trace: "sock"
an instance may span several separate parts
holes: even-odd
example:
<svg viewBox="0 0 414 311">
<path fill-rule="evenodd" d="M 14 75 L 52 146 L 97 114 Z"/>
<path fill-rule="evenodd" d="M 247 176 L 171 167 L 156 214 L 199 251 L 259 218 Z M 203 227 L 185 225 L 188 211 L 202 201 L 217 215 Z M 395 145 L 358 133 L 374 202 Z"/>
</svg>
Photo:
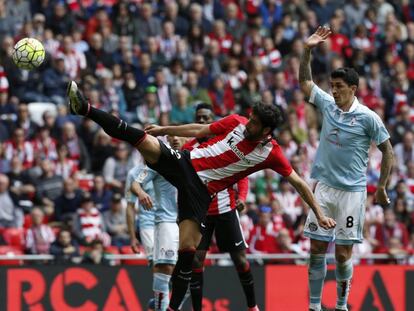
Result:
<svg viewBox="0 0 414 311">
<path fill-rule="evenodd" d="M 309 278 L 310 300 L 310 304 L 309 308 L 318 311 L 321 309 L 321 299 L 323 286 L 327 271 L 326 259 L 324 254 L 310 254 L 309 271 Z"/>
<path fill-rule="evenodd" d="M 178 309 L 181 310 L 182 310 L 185 303 L 191 295 L 190 288 L 188 288 L 182 301 Z"/>
<path fill-rule="evenodd" d="M 169 304 L 169 283 L 171 276 L 166 274 L 160 273 L 154 273 L 153 278 L 153 287 L 155 302 L 155 310 L 158 311 L 165 311 L 167 308 Z"/>
<path fill-rule="evenodd" d="M 144 139 L 146 135 L 145 131 L 129 126 L 126 122 L 108 113 L 90 106 L 90 110 L 87 117 L 91 119 L 101 126 L 106 133 L 112 137 L 120 140 L 125 141 L 134 146 L 139 145 Z"/>
<path fill-rule="evenodd" d="M 353 269 L 352 258 L 342 263 L 336 261 L 336 268 L 337 292 L 337 298 L 336 309 L 344 310 L 348 310 L 347 307 L 347 302 L 350 289 L 350 284 L 353 273 Z"/>
<path fill-rule="evenodd" d="M 192 267 L 192 263 L 194 258 L 195 252 L 195 248 L 186 248 L 178 251 L 178 259 L 176 264 L 174 270 L 172 277 L 172 293 L 169 306 L 171 310 L 177 310 L 181 303 L 184 297 L 189 285 L 191 279 Z"/>
<path fill-rule="evenodd" d="M 242 266 L 238 266 L 237 269 L 238 274 L 247 302 L 248 308 L 252 308 L 256 307 L 256 302 L 254 288 L 254 283 L 252 274 L 250 268 L 250 264 L 247 262 L 246 264 Z"/>
<path fill-rule="evenodd" d="M 192 301 L 193 309 L 195 311 L 201 311 L 202 309 L 203 286 L 203 268 L 192 269 L 192 276 L 190 284 L 190 288 Z"/>
</svg>

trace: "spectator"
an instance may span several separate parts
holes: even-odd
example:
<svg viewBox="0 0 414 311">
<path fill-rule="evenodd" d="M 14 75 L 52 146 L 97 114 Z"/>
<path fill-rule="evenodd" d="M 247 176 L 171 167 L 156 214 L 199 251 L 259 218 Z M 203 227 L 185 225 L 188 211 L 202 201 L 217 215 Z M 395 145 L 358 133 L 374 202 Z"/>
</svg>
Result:
<svg viewBox="0 0 414 311">
<path fill-rule="evenodd" d="M 47 27 L 51 29 L 55 35 L 66 35 L 71 33 L 75 26 L 75 22 L 73 16 L 71 12 L 67 10 L 66 4 L 62 2 L 54 2 L 53 11 L 52 15 L 47 19 Z"/>
<path fill-rule="evenodd" d="M 104 246 L 101 240 L 96 240 L 91 243 L 91 249 L 87 252 L 84 254 L 83 258 L 82 263 L 87 264 L 95 264 L 110 265 L 110 261 L 109 260 L 105 258 Z"/>
<path fill-rule="evenodd" d="M 91 190 L 91 196 L 97 209 L 101 212 L 103 212 L 107 211 L 110 207 L 110 202 L 113 195 L 111 190 L 109 190 L 106 186 L 104 178 L 100 175 L 96 175 L 94 178 L 93 184 L 93 188 Z"/>
<path fill-rule="evenodd" d="M 396 158 L 397 166 L 400 172 L 404 174 L 407 171 L 406 164 L 411 161 L 414 161 L 414 133 L 410 131 L 407 131 L 403 136 L 403 141 L 400 143 L 394 146 L 395 158 Z"/>
<path fill-rule="evenodd" d="M 36 207 L 32 209 L 31 214 L 32 226 L 27 230 L 26 237 L 26 250 L 31 254 L 49 254 L 49 250 L 51 245 L 55 240 L 55 235 L 51 228 L 46 224 L 44 224 L 44 212 L 40 208 Z"/>
<path fill-rule="evenodd" d="M 211 100 L 215 115 L 222 117 L 226 116 L 235 112 L 235 100 L 233 92 L 229 84 L 225 84 L 221 76 L 217 76 L 212 80 L 210 90 L 209 88 L 208 94 Z"/>
<path fill-rule="evenodd" d="M 170 113 L 170 122 L 172 123 L 179 124 L 192 123 L 194 116 L 194 106 L 188 103 L 189 91 L 184 87 L 180 87 L 176 92 L 176 102 L 172 109 Z"/>
<path fill-rule="evenodd" d="M 379 224 L 376 229 L 375 238 L 378 244 L 374 250 L 375 253 L 386 253 L 395 252 L 395 248 L 403 247 L 407 247 L 409 242 L 408 237 L 408 232 L 406 227 L 401 223 L 396 220 L 396 215 L 392 209 L 387 209 L 384 213 L 384 224 Z M 396 239 L 398 243 L 393 240 Z"/>
<path fill-rule="evenodd" d="M 69 177 L 69 178 L 65 179 L 63 183 L 63 190 L 61 194 L 54 200 L 55 212 L 54 217 L 56 221 L 71 222 L 80 206 L 81 201 L 82 197 L 82 192 L 77 186 L 76 182 L 73 178 Z"/>
<path fill-rule="evenodd" d="M 104 212 L 103 215 L 104 222 L 108 232 L 111 236 L 112 245 L 120 247 L 122 246 L 129 245 L 130 241 L 128 231 L 126 220 L 126 210 L 123 204 L 121 194 L 117 193 L 114 193 L 111 200 L 110 209 Z"/>
<path fill-rule="evenodd" d="M 271 210 L 270 206 L 261 206 L 260 208 L 259 219 L 258 224 L 254 226 L 254 227 L 250 233 L 249 249 L 251 253 L 277 253 L 277 241 L 276 239 L 277 235 L 274 229 L 274 225 L 271 219 Z"/>
<path fill-rule="evenodd" d="M 28 106 L 26 103 L 21 103 L 18 105 L 17 112 L 17 122 L 13 125 L 17 128 L 20 128 L 24 130 L 24 136 L 26 140 L 28 140 L 34 138 L 35 134 L 36 133 L 38 128 L 37 124 L 33 122 L 30 118 L 30 116 Z"/>
<path fill-rule="evenodd" d="M 114 64 L 111 55 L 104 50 L 103 45 L 103 39 L 101 33 L 95 33 L 90 37 L 89 44 L 90 48 L 85 54 L 86 59 L 87 61 L 88 67 L 94 74 L 96 70 L 102 69 L 102 67 L 110 68 Z"/>
<path fill-rule="evenodd" d="M 80 207 L 77 211 L 74 221 L 74 233 L 82 245 L 91 245 L 96 240 L 100 240 L 106 246 L 110 245 L 111 240 L 109 235 L 105 231 L 104 223 L 101 214 L 95 206 L 91 196 L 89 193 L 85 193 L 82 197 Z"/>
<path fill-rule="evenodd" d="M 53 68 L 46 69 L 43 75 L 44 94 L 49 97 L 51 101 L 57 105 L 61 105 L 65 103 L 66 97 L 66 87 L 71 78 L 66 71 L 65 64 L 65 60 L 63 54 L 59 54 L 52 60 Z"/>
<path fill-rule="evenodd" d="M 130 161 L 129 147 L 124 143 L 122 142 L 118 144 L 113 157 L 109 157 L 105 162 L 103 169 L 103 174 L 105 181 L 111 188 L 121 190 L 123 189 L 123 185 L 126 179 L 126 176 L 129 170 L 132 166 L 132 163 Z"/>
<path fill-rule="evenodd" d="M 64 122 L 62 129 L 62 142 L 68 147 L 69 155 L 69 159 L 73 160 L 77 164 L 79 169 L 87 171 L 90 169 L 90 158 L 87 150 L 84 143 L 81 138 L 77 136 L 75 125 L 71 122 Z"/>
<path fill-rule="evenodd" d="M 10 166 L 10 172 L 6 173 L 9 179 L 10 186 L 9 187 L 10 192 L 15 196 L 15 198 L 19 204 L 24 210 L 26 212 L 30 211 L 30 210 L 33 205 L 32 200 L 36 190 L 34 181 L 33 180 L 26 170 L 23 169 L 22 163 L 18 156 L 14 156 L 11 161 Z"/>
<path fill-rule="evenodd" d="M 207 89 L 204 88 L 199 86 L 198 81 L 199 78 L 197 74 L 193 71 L 189 71 L 187 77 L 187 86 L 189 93 L 188 103 L 192 104 L 195 102 L 200 101 L 204 102 L 211 105 L 211 101 L 209 96 L 208 95 Z"/>
<path fill-rule="evenodd" d="M 68 178 L 72 176 L 78 171 L 78 167 L 77 163 L 73 160 L 69 158 L 69 152 L 68 147 L 64 144 L 60 144 L 57 148 L 57 157 L 58 157 L 54 167 L 54 171 L 56 175 L 60 176 L 64 179 Z"/>
<path fill-rule="evenodd" d="M 27 140 L 25 140 L 25 136 L 23 128 L 15 128 L 13 132 L 13 136 L 10 140 L 5 142 L 4 146 L 6 159 L 10 161 L 15 155 L 19 158 L 22 164 L 25 169 L 32 167 L 34 160 L 34 152 L 33 145 Z"/>
<path fill-rule="evenodd" d="M 57 264 L 66 264 L 75 263 L 77 258 L 80 256 L 78 246 L 76 242 L 72 238 L 70 231 L 66 229 L 62 229 L 58 234 L 56 241 L 53 242 L 50 247 L 50 254 L 54 256 L 54 262 Z"/>
<path fill-rule="evenodd" d="M 154 86 L 148 86 L 145 90 L 145 96 L 143 102 L 137 109 L 138 122 L 144 126 L 148 124 L 158 124 L 160 120 L 161 114 L 160 107 L 158 101 L 157 92 L 157 88 Z"/>
<path fill-rule="evenodd" d="M 32 141 L 33 149 L 34 153 L 41 158 L 48 159 L 55 162 L 58 158 L 57 149 L 57 144 L 55 139 L 50 136 L 49 128 L 45 127 L 40 127 L 37 131 L 35 139 Z"/>
<path fill-rule="evenodd" d="M 139 30 L 137 34 L 136 41 L 135 43 L 143 43 L 148 36 L 157 36 L 161 35 L 162 29 L 160 20 L 156 17 L 153 16 L 153 11 L 150 3 L 143 3 L 140 9 L 140 15 L 135 21 L 136 25 L 135 27 Z"/>
<path fill-rule="evenodd" d="M 17 204 L 15 195 L 8 190 L 9 186 L 9 179 L 5 174 L 0 174 L 0 207 L 1 205 L 0 212 L 0 228 L 8 228 L 15 227 L 20 228 L 23 224 L 23 213 L 21 209 Z"/>
<path fill-rule="evenodd" d="M 63 185 L 63 181 L 62 177 L 55 174 L 53 164 L 50 160 L 46 159 L 42 159 L 40 162 L 41 174 L 35 181 L 36 189 L 35 200 L 38 204 L 47 206 L 48 209 L 47 214 L 55 207 L 53 201 L 62 193 Z"/>
</svg>

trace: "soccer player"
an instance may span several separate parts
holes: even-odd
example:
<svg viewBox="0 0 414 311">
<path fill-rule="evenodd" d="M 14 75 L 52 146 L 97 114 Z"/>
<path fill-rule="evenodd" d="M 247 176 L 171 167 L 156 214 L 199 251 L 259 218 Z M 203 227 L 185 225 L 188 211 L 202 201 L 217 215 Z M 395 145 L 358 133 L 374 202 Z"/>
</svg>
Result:
<svg viewBox="0 0 414 311">
<path fill-rule="evenodd" d="M 354 243 L 361 243 L 363 238 L 362 234 L 364 223 L 365 202 L 367 194 L 366 187 L 366 172 L 368 160 L 368 152 L 372 140 L 376 144 L 382 153 L 381 171 L 379 183 L 375 195 L 378 204 L 389 204 L 389 199 L 386 192 L 386 186 L 393 162 L 393 152 L 388 133 L 383 123 L 378 115 L 359 102 L 355 95 L 358 87 L 359 77 L 355 70 L 351 68 L 339 68 L 331 73 L 331 86 L 332 96 L 320 89 L 312 80 L 310 64 L 311 49 L 328 38 L 331 32 L 329 28 L 319 27 L 305 42 L 305 49 L 301 60 L 299 72 L 299 81 L 302 90 L 312 104 L 316 105 L 321 111 L 323 118 L 320 142 L 312 170 L 311 177 L 318 181 L 315 191 L 315 195 L 325 215 L 334 218 L 337 224 L 335 228 L 328 229 L 320 226 L 313 211 L 309 213 L 305 226 L 305 235 L 311 238 L 311 251 L 309 269 L 310 302 L 309 309 L 316 311 L 321 310 L 321 296 L 324 279 L 326 275 L 326 264 L 325 255 L 329 242 L 335 241 L 337 293 L 336 310 L 347 310 L 347 303 L 353 271 L 352 260 L 352 249 Z"/>
<path fill-rule="evenodd" d="M 169 303 L 169 283 L 177 259 L 178 243 L 178 227 L 176 222 L 177 218 L 177 192 L 175 188 L 160 175 L 146 166 L 145 163 L 137 166 L 133 169 L 136 177 L 132 183 L 132 191 L 135 192 L 141 204 L 146 211 L 153 209 L 155 226 L 153 240 L 154 240 L 153 255 L 153 273 L 154 309 L 157 311 L 166 311 Z M 136 244 L 131 244 L 133 250 L 137 253 Z M 147 188 L 149 184 L 153 184 L 153 191 Z M 147 193 L 144 189 L 151 191 Z"/>
<path fill-rule="evenodd" d="M 152 267 L 154 240 L 154 229 L 155 217 L 153 209 L 145 209 L 143 205 L 152 204 L 152 199 L 155 195 L 152 183 L 148 183 L 140 187 L 139 183 L 136 181 L 145 166 L 144 164 L 140 164 L 129 170 L 125 184 L 125 198 L 127 202 L 127 219 L 128 231 L 130 235 L 131 245 L 132 250 L 137 254 L 139 251 L 139 243 L 135 235 L 136 203 L 139 202 L 138 226 L 142 244 L 144 248 L 145 253 L 150 264 Z"/>
<path fill-rule="evenodd" d="M 202 237 L 194 257 L 192 278 L 190 284 L 192 303 L 194 311 L 201 311 L 202 307 L 203 287 L 203 270 L 204 262 L 214 232 L 220 252 L 229 252 L 232 260 L 236 268 L 246 297 L 248 307 L 250 311 L 259 310 L 256 304 L 254 289 L 254 283 L 249 263 L 246 257 L 246 248 L 248 247 L 242 232 L 238 213 L 236 208 L 244 208 L 244 204 L 248 191 L 248 179 L 246 177 L 237 181 L 237 197 L 236 191 L 233 186 L 226 189 L 218 193 L 211 202 L 207 213 L 206 222 L 201 225 L 202 229 Z M 211 105 L 205 103 L 197 104 L 195 115 L 195 122 L 199 124 L 211 124 L 214 120 L 214 113 Z M 186 150 L 192 150 L 208 140 L 208 136 L 201 138 L 195 138 L 187 142 L 182 148 Z"/>
<path fill-rule="evenodd" d="M 169 310 L 177 310 L 184 297 L 191 279 L 192 264 L 196 248 L 201 240 L 200 225 L 204 221 L 211 199 L 216 193 L 229 187 L 242 178 L 264 168 L 271 168 L 286 178 L 295 188 L 314 211 L 319 225 L 328 229 L 335 226 L 335 222 L 330 218 L 324 216 L 309 187 L 292 168 L 278 145 L 270 135 L 279 123 L 280 113 L 276 107 L 259 104 L 255 106 L 249 120 L 238 115 L 232 115 L 212 124 L 191 124 L 176 126 L 151 126 L 145 131 L 129 126 L 125 121 L 91 106 L 78 89 L 77 84 L 73 81 L 68 84 L 69 109 L 72 114 L 82 115 L 96 122 L 112 137 L 128 142 L 138 150 L 151 168 L 158 172 L 177 188 L 178 192 L 179 244 L 178 258 L 172 277 L 172 292 Z M 191 151 L 180 151 L 169 148 L 154 136 L 175 135 L 181 137 L 203 137 L 216 136 L 204 144 L 203 148 L 196 148 Z"/>
</svg>

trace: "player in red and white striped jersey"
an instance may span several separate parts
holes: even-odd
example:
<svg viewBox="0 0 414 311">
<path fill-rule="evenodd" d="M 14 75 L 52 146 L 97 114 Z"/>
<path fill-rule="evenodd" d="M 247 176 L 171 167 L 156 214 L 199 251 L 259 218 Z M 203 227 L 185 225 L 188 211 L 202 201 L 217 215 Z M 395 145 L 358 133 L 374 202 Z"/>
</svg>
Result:
<svg viewBox="0 0 414 311">
<path fill-rule="evenodd" d="M 69 110 L 72 114 L 82 115 L 95 121 L 112 137 L 128 142 L 140 152 L 149 166 L 157 171 L 178 189 L 178 208 L 180 237 L 178 258 L 172 278 L 173 287 L 169 310 L 178 310 L 187 290 L 191 278 L 192 266 L 195 250 L 201 239 L 200 224 L 204 221 L 212 195 L 231 186 L 241 179 L 256 171 L 266 168 L 271 168 L 285 177 L 297 190 L 315 213 L 318 223 L 322 228 L 329 229 L 335 226 L 334 220 L 324 216 L 309 186 L 294 171 L 283 154 L 279 145 L 269 136 L 279 123 L 280 113 L 275 106 L 260 104 L 255 106 L 249 120 L 237 115 L 233 115 L 212 124 L 192 124 L 165 127 L 151 126 L 145 131 L 130 126 L 125 122 L 108 113 L 93 107 L 83 96 L 75 82 L 71 81 L 68 86 Z M 155 137 L 164 135 L 187 137 L 203 137 L 216 136 L 192 151 L 179 151 L 171 149 Z"/>
<path fill-rule="evenodd" d="M 259 310 L 256 304 L 253 279 L 246 256 L 246 249 L 248 246 L 245 240 L 241 227 L 238 213 L 236 208 L 244 208 L 244 204 L 248 191 L 248 179 L 246 177 L 237 181 L 237 187 L 232 186 L 217 193 L 210 204 L 207 214 L 206 220 L 201 226 L 203 235 L 194 257 L 192 278 L 190 283 L 190 287 L 193 307 L 194 311 L 201 311 L 202 306 L 203 288 L 203 271 L 204 263 L 214 232 L 220 252 L 229 252 L 238 273 L 246 298 L 249 310 Z M 213 122 L 214 118 L 213 108 L 208 104 L 202 103 L 196 106 L 195 119 L 196 123 L 201 124 L 209 124 Z M 181 149 L 191 151 L 207 141 L 207 137 L 202 138 L 195 138 L 187 142 Z"/>
</svg>

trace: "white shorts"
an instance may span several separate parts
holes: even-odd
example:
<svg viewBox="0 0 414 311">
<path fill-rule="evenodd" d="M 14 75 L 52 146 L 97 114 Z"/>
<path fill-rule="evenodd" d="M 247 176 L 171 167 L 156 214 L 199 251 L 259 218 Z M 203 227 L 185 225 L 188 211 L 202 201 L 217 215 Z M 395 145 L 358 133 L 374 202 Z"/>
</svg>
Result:
<svg viewBox="0 0 414 311">
<path fill-rule="evenodd" d="M 321 208 L 324 215 L 333 219 L 336 221 L 336 228 L 328 230 L 320 228 L 316 219 L 314 212 L 310 210 L 305 224 L 304 235 L 312 239 L 329 242 L 333 241 L 337 244 L 342 245 L 351 245 L 355 243 L 362 243 L 363 237 L 363 229 L 365 213 L 365 204 L 367 195 L 366 191 L 356 192 L 345 191 L 336 189 L 319 182 L 316 187 L 315 192 L 315 196 Z"/>
<path fill-rule="evenodd" d="M 161 264 L 170 264 L 175 265 L 178 258 L 179 233 L 179 229 L 177 223 L 164 222 L 166 223 L 159 223 L 155 225 L 154 238 L 154 256 L 153 261 L 154 265 Z"/>
<path fill-rule="evenodd" d="M 154 239 L 154 229 L 153 227 L 151 228 L 144 228 L 140 230 L 140 234 L 141 242 L 144 248 L 145 253 L 149 262 L 153 260 Z"/>
</svg>

